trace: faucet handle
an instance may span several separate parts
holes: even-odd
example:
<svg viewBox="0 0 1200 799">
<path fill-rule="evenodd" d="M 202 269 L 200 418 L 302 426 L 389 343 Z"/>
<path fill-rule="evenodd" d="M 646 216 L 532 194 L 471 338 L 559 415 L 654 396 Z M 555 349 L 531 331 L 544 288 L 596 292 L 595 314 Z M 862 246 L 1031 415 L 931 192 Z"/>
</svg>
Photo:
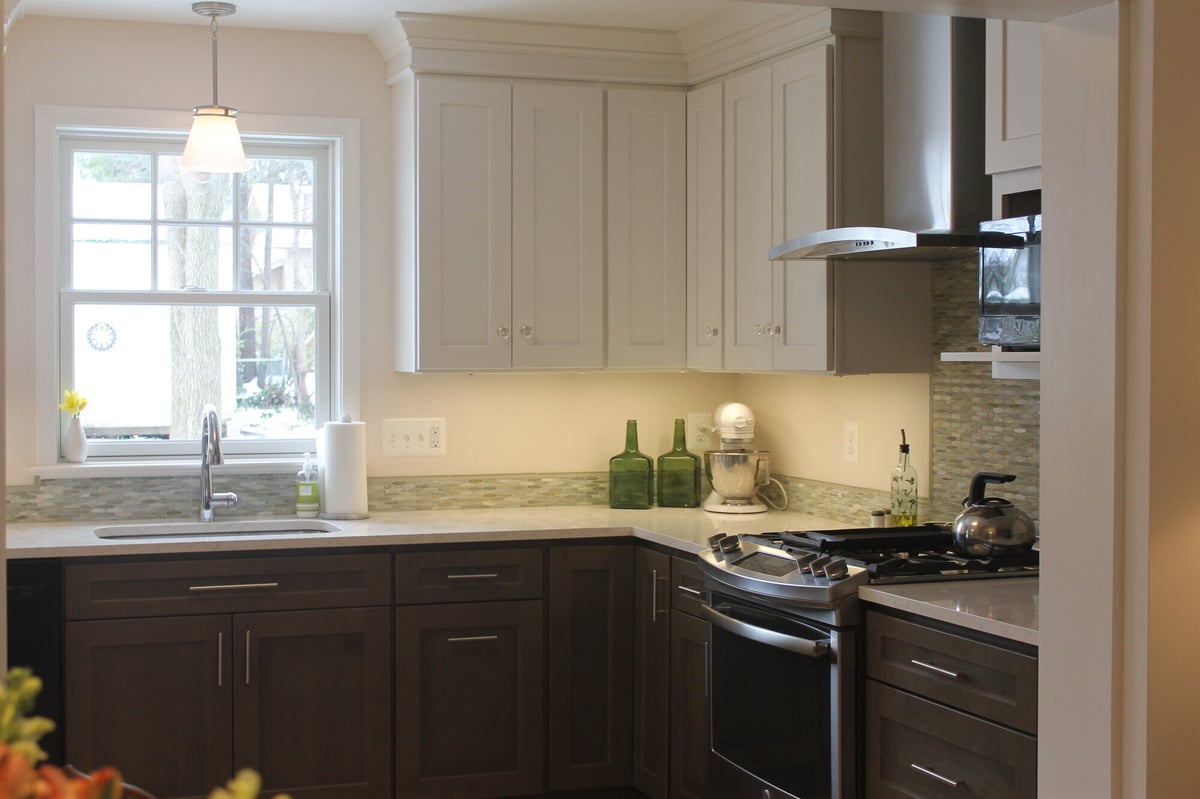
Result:
<svg viewBox="0 0 1200 799">
<path fill-rule="evenodd" d="M 238 494 L 232 492 L 213 492 L 210 501 L 212 505 L 219 505 L 225 507 L 237 507 L 239 500 Z"/>
</svg>

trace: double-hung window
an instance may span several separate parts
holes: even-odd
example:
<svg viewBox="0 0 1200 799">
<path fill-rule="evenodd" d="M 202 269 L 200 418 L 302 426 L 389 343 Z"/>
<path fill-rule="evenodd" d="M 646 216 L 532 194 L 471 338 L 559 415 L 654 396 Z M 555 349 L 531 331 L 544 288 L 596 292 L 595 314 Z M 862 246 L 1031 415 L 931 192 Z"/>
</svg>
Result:
<svg viewBox="0 0 1200 799">
<path fill-rule="evenodd" d="M 89 399 L 83 417 L 92 456 L 194 455 L 202 408 L 210 403 L 218 407 L 226 453 L 289 454 L 312 449 L 315 430 L 331 416 L 335 370 L 335 178 L 334 149 L 328 140 L 260 137 L 245 142 L 249 168 L 244 174 L 189 173 L 180 169 L 183 136 L 80 131 L 58 137 L 58 335 L 59 393 L 72 388 Z"/>
</svg>

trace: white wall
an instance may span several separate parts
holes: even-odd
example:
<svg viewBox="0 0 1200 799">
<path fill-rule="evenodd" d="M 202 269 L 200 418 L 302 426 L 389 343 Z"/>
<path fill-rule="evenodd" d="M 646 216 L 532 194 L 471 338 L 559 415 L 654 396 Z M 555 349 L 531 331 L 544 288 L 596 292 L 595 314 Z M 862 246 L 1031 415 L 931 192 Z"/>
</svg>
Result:
<svg viewBox="0 0 1200 799">
<path fill-rule="evenodd" d="M 224 26 L 220 34 L 221 99 L 248 120 L 254 113 L 359 118 L 363 179 L 361 199 L 362 297 L 361 416 L 369 424 L 369 470 L 372 475 L 465 474 L 601 471 L 623 444 L 625 418 L 638 418 L 643 451 L 655 456 L 669 447 L 673 419 L 693 411 L 711 412 L 722 400 L 746 401 L 761 416 L 762 444 L 775 450 L 773 469 L 782 474 L 884 489 L 895 458 L 897 428 L 908 427 L 924 485 L 928 486 L 928 377 L 744 377 L 720 374 L 403 375 L 392 372 L 392 192 L 391 101 L 382 58 L 365 36 L 266 31 Z M 6 182 L 9 231 L 33 230 L 33 106 L 52 105 L 178 109 L 181 130 L 190 125 L 190 107 L 210 97 L 210 53 L 204 24 L 181 26 L 104 22 L 24 16 L 12 27 L 8 56 Z M 34 457 L 34 360 L 51 354 L 33 352 L 33 242 L 24 236 L 10 236 L 5 245 L 9 263 L 6 332 L 9 377 L 6 452 L 10 484 L 29 483 Z M 441 416 L 447 420 L 447 455 L 440 458 L 383 458 L 379 420 L 406 416 Z M 857 469 L 842 464 L 837 443 L 845 420 L 859 421 L 862 447 Z"/>
</svg>

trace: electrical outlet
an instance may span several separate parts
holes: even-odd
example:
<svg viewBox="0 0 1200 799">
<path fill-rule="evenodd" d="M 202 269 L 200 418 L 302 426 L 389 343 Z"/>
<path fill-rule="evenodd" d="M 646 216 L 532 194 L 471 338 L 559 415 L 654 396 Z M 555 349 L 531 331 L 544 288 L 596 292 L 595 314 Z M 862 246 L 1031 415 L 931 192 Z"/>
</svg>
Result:
<svg viewBox="0 0 1200 799">
<path fill-rule="evenodd" d="M 715 449 L 715 438 L 712 432 L 714 421 L 712 412 L 689 412 L 686 418 L 686 433 L 687 449 L 696 453 Z"/>
<path fill-rule="evenodd" d="M 859 446 L 858 422 L 848 421 L 844 423 L 843 444 L 843 461 L 849 464 L 857 464 L 858 460 Z"/>
<path fill-rule="evenodd" d="M 383 455 L 392 457 L 415 456 L 439 456 L 445 454 L 446 442 L 446 431 L 445 420 L 440 418 L 383 419 Z"/>
</svg>

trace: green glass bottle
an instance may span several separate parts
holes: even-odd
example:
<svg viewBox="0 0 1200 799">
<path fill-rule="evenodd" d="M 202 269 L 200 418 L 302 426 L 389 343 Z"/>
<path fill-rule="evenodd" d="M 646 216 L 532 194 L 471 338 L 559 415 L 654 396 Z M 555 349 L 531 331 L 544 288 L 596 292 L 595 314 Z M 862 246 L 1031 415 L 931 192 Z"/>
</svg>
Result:
<svg viewBox="0 0 1200 799">
<path fill-rule="evenodd" d="M 653 461 L 638 450 L 637 425 L 636 420 L 627 420 L 625 450 L 609 460 L 609 508 L 646 509 L 652 506 L 653 476 Z"/>
<path fill-rule="evenodd" d="M 909 527 L 915 525 L 917 516 L 917 473 L 909 460 L 909 448 L 904 430 L 901 429 L 902 441 L 900 445 L 900 457 L 898 465 L 893 469 L 891 477 L 891 501 L 892 525 L 898 527 Z"/>
<path fill-rule="evenodd" d="M 657 502 L 660 507 L 698 507 L 700 503 L 700 458 L 686 449 L 686 439 L 685 422 L 682 418 L 674 420 L 674 439 L 672 449 L 657 458 Z"/>
</svg>

